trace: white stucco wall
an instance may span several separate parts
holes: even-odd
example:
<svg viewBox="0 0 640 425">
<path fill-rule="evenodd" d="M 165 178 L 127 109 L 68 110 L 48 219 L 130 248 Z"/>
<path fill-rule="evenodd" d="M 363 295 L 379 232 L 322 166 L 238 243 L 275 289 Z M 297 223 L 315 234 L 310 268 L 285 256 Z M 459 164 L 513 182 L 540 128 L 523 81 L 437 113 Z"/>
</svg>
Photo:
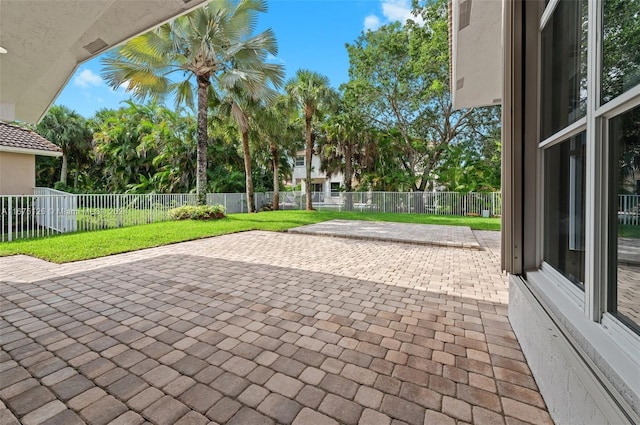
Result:
<svg viewBox="0 0 640 425">
<path fill-rule="evenodd" d="M 502 102 L 503 67 L 502 62 L 502 1 L 471 1 L 467 3 L 471 8 L 469 25 L 460 29 L 460 8 L 464 0 L 454 0 L 452 4 L 452 59 L 453 65 L 452 74 L 452 101 L 456 109 L 498 104 Z"/>
<path fill-rule="evenodd" d="M 323 184 L 323 191 L 326 197 L 330 196 L 331 183 L 338 183 L 342 184 L 343 180 L 343 176 L 342 173 L 336 173 L 330 176 L 328 176 L 319 170 L 321 165 L 319 156 L 314 155 L 312 158 L 312 171 L 311 175 L 312 179 L 312 183 Z M 294 166 L 292 177 L 292 182 L 293 186 L 301 184 L 306 177 L 306 171 L 305 166 Z M 298 156 L 303 156 L 305 152 L 298 152 Z M 301 191 L 305 192 L 304 184 L 302 184 Z"/>
<path fill-rule="evenodd" d="M 0 195 L 33 195 L 33 190 L 35 186 L 35 155 L 9 152 L 0 152 Z"/>
<path fill-rule="evenodd" d="M 630 424 L 610 395 L 603 387 L 593 372 L 587 365 L 536 299 L 527 288 L 520 277 L 510 276 L 509 319 L 552 417 L 556 425 L 617 425 Z"/>
</svg>

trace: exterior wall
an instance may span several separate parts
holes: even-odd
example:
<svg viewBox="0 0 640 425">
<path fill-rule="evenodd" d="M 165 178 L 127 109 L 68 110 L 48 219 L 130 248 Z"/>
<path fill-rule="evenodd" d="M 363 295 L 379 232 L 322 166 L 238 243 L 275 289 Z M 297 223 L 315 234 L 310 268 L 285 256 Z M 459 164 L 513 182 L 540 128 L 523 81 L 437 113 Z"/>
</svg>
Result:
<svg viewBox="0 0 640 425">
<path fill-rule="evenodd" d="M 584 361 L 569 341 L 537 300 L 527 288 L 523 280 L 517 276 L 510 276 L 509 311 L 509 319 L 551 415 L 556 425 L 570 424 L 575 425 L 614 425 L 633 424 L 630 420 L 623 415 L 619 407 L 593 371 Z"/>
<path fill-rule="evenodd" d="M 322 184 L 324 196 L 328 198 L 331 196 L 331 183 L 338 183 L 342 184 L 343 180 L 342 172 L 329 176 L 319 170 L 321 165 L 319 156 L 313 154 L 312 159 L 312 170 L 311 175 L 312 179 L 312 183 Z M 304 193 L 305 189 L 303 182 L 306 176 L 305 166 L 295 166 L 292 175 L 292 184 L 294 187 L 298 184 L 302 184 L 301 191 Z M 303 151 L 297 154 L 298 156 L 305 155 Z"/>
<path fill-rule="evenodd" d="M 9 152 L 0 152 L 0 195 L 32 195 L 35 185 L 35 155 L 24 154 Z"/>
<path fill-rule="evenodd" d="M 640 424 L 640 359 L 637 348 L 638 338 L 608 315 L 603 293 L 606 288 L 602 269 L 606 268 L 605 251 L 600 248 L 607 243 L 599 240 L 602 221 L 592 217 L 601 217 L 600 182 L 592 171 L 586 190 L 588 217 L 586 228 L 587 242 L 585 273 L 587 277 L 585 291 L 576 290 L 560 273 L 544 265 L 544 212 L 541 206 L 544 196 L 542 153 L 546 148 L 540 145 L 540 110 L 539 99 L 544 83 L 538 72 L 540 68 L 540 21 L 545 3 L 540 1 L 504 1 L 504 33 L 503 144 L 503 266 L 510 274 L 509 319 L 552 417 L 556 424 Z M 598 157 L 597 144 L 590 139 L 586 156 L 592 160 Z M 587 128 L 591 135 L 596 134 L 592 126 L 595 122 L 589 115 L 582 131 Z"/>
<path fill-rule="evenodd" d="M 454 64 L 452 71 L 451 87 L 453 104 L 456 109 L 474 106 L 500 104 L 502 95 L 502 52 L 501 37 L 502 1 L 473 1 L 453 0 L 452 5 L 452 20 L 451 24 L 452 50 L 451 60 Z M 463 15 L 467 15 L 468 21 L 463 23 Z"/>
</svg>

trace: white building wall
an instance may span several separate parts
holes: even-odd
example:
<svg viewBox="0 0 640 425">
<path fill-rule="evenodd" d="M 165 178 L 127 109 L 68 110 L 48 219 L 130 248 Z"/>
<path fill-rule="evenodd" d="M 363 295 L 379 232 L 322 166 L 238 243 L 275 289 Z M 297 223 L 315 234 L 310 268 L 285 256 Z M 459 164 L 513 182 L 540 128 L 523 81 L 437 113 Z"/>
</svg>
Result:
<svg viewBox="0 0 640 425">
<path fill-rule="evenodd" d="M 328 198 L 331 196 L 331 183 L 340 183 L 341 186 L 343 182 L 343 173 L 336 173 L 330 176 L 320 171 L 321 164 L 319 155 L 312 155 L 312 171 L 311 173 L 312 183 L 322 184 L 324 196 Z M 302 166 L 294 166 L 292 177 L 292 181 L 293 187 L 301 183 L 301 189 L 304 194 L 305 188 L 303 182 L 306 177 L 306 170 L 304 165 Z M 298 156 L 304 156 L 304 151 L 302 151 L 297 153 Z"/>
<path fill-rule="evenodd" d="M 632 425 L 631 421 L 623 415 L 619 407 L 609 393 L 547 313 L 518 276 L 511 276 L 508 311 L 509 319 L 550 413 L 556 425 Z"/>
</svg>

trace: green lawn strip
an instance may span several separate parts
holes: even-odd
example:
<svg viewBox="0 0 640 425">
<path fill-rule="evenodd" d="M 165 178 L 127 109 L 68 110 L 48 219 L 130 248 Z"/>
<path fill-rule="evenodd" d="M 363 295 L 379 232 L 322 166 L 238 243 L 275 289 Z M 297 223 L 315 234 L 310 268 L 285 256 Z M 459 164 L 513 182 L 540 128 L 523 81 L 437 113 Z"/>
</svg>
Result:
<svg viewBox="0 0 640 425">
<path fill-rule="evenodd" d="M 448 225 L 467 226 L 474 230 L 500 230 L 500 218 L 469 217 L 436 215 L 389 213 L 346 212 L 326 211 L 318 211 L 315 213 L 325 218 L 322 221 L 334 219 L 374 221 L 382 221 L 406 223 Z"/>
<path fill-rule="evenodd" d="M 276 211 L 254 214 L 231 214 L 226 219 L 211 221 L 172 221 L 112 229 L 59 235 L 36 239 L 0 243 L 0 256 L 23 254 L 58 263 L 62 263 L 88 259 L 191 240 L 251 230 L 284 231 L 290 228 L 335 219 L 352 219 L 372 221 L 388 221 L 410 223 L 462 225 L 485 230 L 499 230 L 499 219 L 468 217 L 432 216 L 422 215 L 317 211 L 313 212 L 299 211 Z"/>
<path fill-rule="evenodd" d="M 618 230 L 618 237 L 636 238 L 640 238 L 640 226 L 634 225 L 619 225 Z"/>
</svg>

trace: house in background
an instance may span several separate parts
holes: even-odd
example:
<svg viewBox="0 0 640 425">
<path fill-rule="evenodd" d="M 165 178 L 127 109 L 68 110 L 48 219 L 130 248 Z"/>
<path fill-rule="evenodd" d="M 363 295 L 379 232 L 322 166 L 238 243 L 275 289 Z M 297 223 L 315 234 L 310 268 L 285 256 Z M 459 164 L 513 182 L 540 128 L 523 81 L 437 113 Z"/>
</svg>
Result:
<svg viewBox="0 0 640 425">
<path fill-rule="evenodd" d="M 330 175 L 321 171 L 321 164 L 320 157 L 314 154 L 312 157 L 312 173 L 311 171 L 313 203 L 341 203 L 340 192 L 344 177 L 340 172 Z M 300 151 L 296 154 L 292 178 L 292 186 L 295 187 L 300 183 L 302 192 L 305 193 L 305 187 L 304 182 L 306 178 L 305 155 L 305 151 Z"/>
<path fill-rule="evenodd" d="M 35 186 L 35 155 L 58 157 L 62 156 L 62 150 L 58 147 L 33 131 L 0 121 L 0 195 L 33 195 Z"/>
<path fill-rule="evenodd" d="M 555 424 L 640 424 L 640 223 L 624 222 L 638 205 L 639 195 L 629 195 L 625 189 L 640 158 L 640 2 L 625 0 L 512 0 L 494 1 L 450 0 L 450 21 L 453 101 L 456 109 L 501 103 L 503 116 L 502 159 L 503 165 L 502 265 L 510 274 L 509 319 Z M 522 361 L 500 347 L 487 344 L 493 361 Z M 526 409 L 526 404 L 503 405 L 507 417 L 511 409 Z M 515 375 L 498 378 L 503 381 L 531 378 Z M 621 198 L 630 197 L 631 209 L 621 206 Z M 498 386 L 498 391 L 508 391 L 508 382 Z"/>
</svg>

